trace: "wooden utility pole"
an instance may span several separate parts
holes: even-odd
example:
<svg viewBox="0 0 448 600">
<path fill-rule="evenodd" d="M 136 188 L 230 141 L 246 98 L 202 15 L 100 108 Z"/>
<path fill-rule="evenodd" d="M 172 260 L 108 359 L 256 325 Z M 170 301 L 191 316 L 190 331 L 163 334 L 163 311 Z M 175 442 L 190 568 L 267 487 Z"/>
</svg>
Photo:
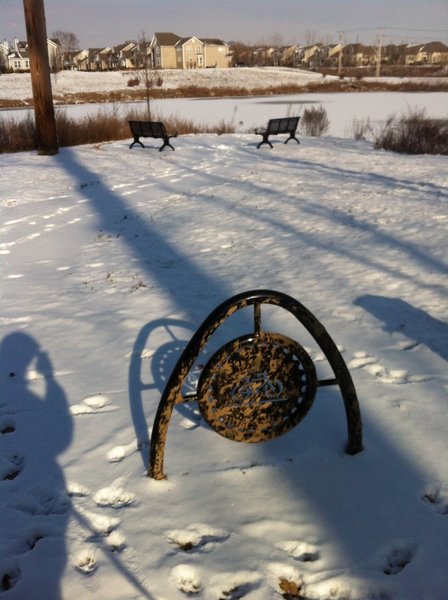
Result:
<svg viewBox="0 0 448 600">
<path fill-rule="evenodd" d="M 377 54 L 376 73 L 376 77 L 380 77 L 381 65 L 382 55 L 383 35 L 383 30 L 381 30 L 378 36 L 378 45 Z"/>
<path fill-rule="evenodd" d="M 44 155 L 53 155 L 58 153 L 58 146 L 51 86 L 50 70 L 48 52 L 44 0 L 23 0 L 30 61 L 31 78 L 34 102 L 35 121 L 38 153 Z"/>
<path fill-rule="evenodd" d="M 342 75 L 342 63 L 344 44 L 345 32 L 341 31 L 343 32 L 339 32 L 339 43 L 338 64 L 338 74 L 340 78 Z"/>
</svg>

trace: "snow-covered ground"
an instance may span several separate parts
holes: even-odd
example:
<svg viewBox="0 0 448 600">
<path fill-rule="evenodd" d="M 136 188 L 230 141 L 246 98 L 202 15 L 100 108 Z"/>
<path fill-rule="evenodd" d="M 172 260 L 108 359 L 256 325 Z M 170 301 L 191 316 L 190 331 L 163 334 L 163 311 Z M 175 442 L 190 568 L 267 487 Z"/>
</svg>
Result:
<svg viewBox="0 0 448 600">
<path fill-rule="evenodd" d="M 305 85 L 310 82 L 322 82 L 326 80 L 321 75 L 307 71 L 289 69 L 269 68 L 233 68 L 231 69 L 211 69 L 181 70 L 171 69 L 161 71 L 163 82 L 163 88 L 168 89 L 194 85 L 200 87 L 239 87 L 251 90 L 258 87 L 274 88 L 280 85 Z M 63 71 L 52 75 L 52 88 L 55 95 L 79 92 L 103 92 L 129 89 L 127 85 L 128 80 L 136 75 L 132 72 L 91 72 Z M 29 74 L 7 74 L 0 77 L 0 98 L 19 99 L 31 98 L 31 79 Z"/>
<path fill-rule="evenodd" d="M 258 149 L 256 135 L 183 136 L 173 140 L 176 150 L 159 153 L 154 143 L 128 150 L 128 141 L 67 148 L 52 158 L 25 153 L 0 156 L 0 268 L 1 272 L 0 421 L 0 598 L 7 600 L 136 599 L 271 600 L 284 597 L 320 600 L 446 600 L 448 585 L 448 387 L 447 248 L 448 200 L 447 157 L 398 155 L 374 150 L 369 143 L 328 137 Z M 261 444 L 239 444 L 220 437 L 202 422 L 195 405 L 178 406 L 171 419 L 165 457 L 166 481 L 155 481 L 145 476 L 152 425 L 162 390 L 182 348 L 209 312 L 231 295 L 258 287 L 283 291 L 298 299 L 320 319 L 342 351 L 357 389 L 364 426 L 364 451 L 354 456 L 345 455 L 346 423 L 338 387 L 321 387 L 307 418 L 286 436 Z M 286 312 L 274 307 L 262 309 L 263 326 L 299 340 L 313 357 L 320 378 L 332 375 L 321 350 Z M 252 330 L 252 316 L 244 313 L 226 322 L 207 348 L 207 357 L 225 340 Z"/>
</svg>

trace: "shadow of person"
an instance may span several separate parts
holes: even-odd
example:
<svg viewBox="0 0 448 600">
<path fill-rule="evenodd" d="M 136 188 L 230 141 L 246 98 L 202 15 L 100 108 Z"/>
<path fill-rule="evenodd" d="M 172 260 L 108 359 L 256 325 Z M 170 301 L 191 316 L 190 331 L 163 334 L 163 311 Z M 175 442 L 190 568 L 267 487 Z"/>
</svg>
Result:
<svg viewBox="0 0 448 600">
<path fill-rule="evenodd" d="M 416 345 L 424 344 L 432 351 L 440 355 L 443 359 L 448 360 L 448 324 L 433 317 L 426 312 L 413 306 L 399 298 L 392 298 L 367 294 L 355 299 L 355 304 L 370 312 L 375 318 L 384 323 L 383 329 L 389 333 L 398 332 L 415 341 Z"/>
<path fill-rule="evenodd" d="M 0 486 L 2 501 L 0 509 L 0 528 L 2 532 L 2 543 L 0 547 L 0 591 L 8 591 L 8 598 L 57 600 L 62 597 L 60 586 L 61 578 L 66 562 L 65 532 L 71 507 L 62 470 L 56 458 L 71 444 L 73 427 L 64 392 L 55 379 L 51 362 L 48 356 L 31 336 L 22 332 L 15 332 L 4 337 L 0 347 Z"/>
</svg>

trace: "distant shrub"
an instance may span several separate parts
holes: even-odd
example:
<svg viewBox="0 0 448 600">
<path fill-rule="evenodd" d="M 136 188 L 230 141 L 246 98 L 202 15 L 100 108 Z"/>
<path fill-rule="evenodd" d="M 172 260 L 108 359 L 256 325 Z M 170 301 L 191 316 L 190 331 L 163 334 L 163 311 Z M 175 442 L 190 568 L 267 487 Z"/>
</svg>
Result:
<svg viewBox="0 0 448 600">
<path fill-rule="evenodd" d="M 128 78 L 127 85 L 129 87 L 134 87 L 139 85 L 140 83 L 140 81 L 139 77 L 133 77 L 129 79 Z"/>
<path fill-rule="evenodd" d="M 0 118 L 0 153 L 5 152 L 10 152 L 30 150 L 36 148 L 36 140 L 34 120 L 32 116 L 32 113 L 28 112 L 25 118 L 18 120 L 11 118 Z"/>
<path fill-rule="evenodd" d="M 385 125 L 382 129 L 375 137 L 374 143 L 376 148 L 402 153 L 411 154 L 437 154 L 448 155 L 448 119 L 431 119 L 426 117 L 424 110 L 415 110 L 407 115 L 397 118 L 393 116 L 388 119 Z"/>
<path fill-rule="evenodd" d="M 309 109 L 305 109 L 301 119 L 301 130 L 306 135 L 317 137 L 325 133 L 329 127 L 329 121 L 326 110 L 322 105 L 318 107 L 313 107 Z"/>
<path fill-rule="evenodd" d="M 372 138 L 373 131 L 371 123 L 369 118 L 363 120 L 354 119 L 352 123 L 352 134 L 355 140 L 359 141 L 362 140 L 367 140 Z"/>
</svg>

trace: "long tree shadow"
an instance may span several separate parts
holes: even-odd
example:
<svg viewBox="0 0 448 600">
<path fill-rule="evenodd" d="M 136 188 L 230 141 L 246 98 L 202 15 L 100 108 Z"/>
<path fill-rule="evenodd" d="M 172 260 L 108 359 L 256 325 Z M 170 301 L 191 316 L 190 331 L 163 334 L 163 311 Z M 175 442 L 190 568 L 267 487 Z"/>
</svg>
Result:
<svg viewBox="0 0 448 600">
<path fill-rule="evenodd" d="M 382 185 L 393 188 L 400 187 L 411 193 L 413 192 L 420 193 L 423 188 L 434 196 L 434 200 L 444 200 L 448 199 L 448 190 L 446 186 L 437 185 L 430 181 L 417 181 L 394 176 L 380 174 L 373 171 L 366 170 L 360 171 L 339 166 L 335 166 L 305 159 L 301 157 L 298 159 L 275 154 L 267 150 L 261 158 L 266 161 L 279 162 L 296 166 L 303 166 L 320 176 L 324 175 L 332 179 L 342 180 L 346 179 L 361 184 L 366 184 L 370 186 Z M 240 150 L 247 154 L 252 154 L 257 145 L 255 143 Z M 348 141 L 344 140 L 344 147 Z M 337 149 L 337 144 L 335 144 L 335 152 Z"/>
<path fill-rule="evenodd" d="M 343 227 L 350 231 L 370 236 L 375 243 L 387 248 L 395 248 L 405 256 L 424 267 L 433 269 L 445 274 L 448 267 L 443 261 L 432 256 L 410 240 L 404 241 L 382 229 L 355 217 L 347 215 L 344 211 L 310 200 L 298 204 L 296 199 L 287 194 L 282 194 L 268 186 L 264 186 L 258 181 L 238 181 L 238 185 L 250 195 L 256 194 L 271 197 L 274 203 L 288 204 L 291 210 L 303 212 L 319 217 L 326 223 Z M 266 212 L 257 213 L 243 204 L 237 205 L 225 196 L 226 186 L 233 185 L 224 176 L 214 173 L 202 174 L 189 165 L 183 165 L 184 171 L 193 176 L 208 189 L 212 186 L 223 192 L 219 197 L 220 203 L 228 209 L 254 221 L 268 225 L 278 233 L 292 234 L 298 236 L 307 246 L 328 250 L 328 243 L 312 233 L 298 229 L 293 219 L 287 223 L 276 217 L 274 213 Z M 322 172 L 339 181 L 359 178 L 360 182 L 373 188 L 379 186 L 402 187 L 410 191 L 421 191 L 422 183 L 377 174 L 373 172 L 359 173 L 353 170 L 330 166 L 304 160 L 298 160 L 270 153 L 262 156 L 261 160 L 267 163 L 279 163 L 296 167 L 303 166 L 320 176 Z M 346 246 L 339 248 L 332 246 L 331 251 L 376 269 L 381 270 L 401 279 L 414 280 L 417 275 L 413 272 L 408 274 L 402 269 L 382 261 L 380 257 L 368 252 L 363 253 Z M 431 192 L 438 203 L 444 195 L 448 196 L 448 189 L 425 182 L 423 186 Z M 198 186 L 195 197 L 205 204 L 216 201 L 216 194 L 212 197 Z M 255 150 L 244 148 L 239 151 L 247 154 Z M 171 191 L 168 185 L 160 183 L 167 192 Z M 437 287 L 429 285 L 422 281 L 421 285 L 428 287 Z M 403 259 L 402 264 L 408 262 Z"/>
<path fill-rule="evenodd" d="M 448 360 L 448 324 L 433 317 L 423 310 L 415 307 L 400 298 L 392 298 L 370 294 L 361 296 L 355 300 L 355 304 L 361 307 L 370 313 L 383 324 L 383 329 L 388 333 L 398 332 L 415 341 L 415 345 L 424 344 L 432 351 L 440 355 L 443 359 Z"/>
</svg>

